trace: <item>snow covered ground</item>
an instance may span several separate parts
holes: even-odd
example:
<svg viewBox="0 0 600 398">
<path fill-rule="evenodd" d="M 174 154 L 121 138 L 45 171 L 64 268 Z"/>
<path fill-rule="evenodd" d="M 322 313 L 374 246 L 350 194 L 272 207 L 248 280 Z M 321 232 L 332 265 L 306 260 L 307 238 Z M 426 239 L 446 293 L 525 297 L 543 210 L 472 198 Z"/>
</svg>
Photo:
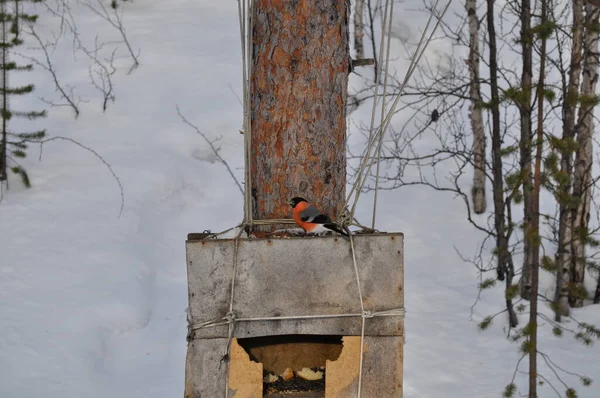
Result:
<svg viewBox="0 0 600 398">
<path fill-rule="evenodd" d="M 119 187 L 104 163 L 84 149 L 64 140 L 45 143 L 40 161 L 35 147 L 24 162 L 34 187 L 26 191 L 14 177 L 0 205 L 0 397 L 153 397 L 179 397 L 183 395 L 187 293 L 184 244 L 187 232 L 216 231 L 236 225 L 242 218 L 242 194 L 201 137 L 179 119 L 175 107 L 210 138 L 223 137 L 217 145 L 241 181 L 243 174 L 241 123 L 241 69 L 237 2 L 203 0 L 137 1 L 127 3 L 125 24 L 133 49 L 141 49 L 140 67 L 128 76 L 129 61 L 122 46 L 114 79 L 116 99 L 103 114 L 98 92 L 87 83 L 88 71 L 84 56 L 73 57 L 71 42 L 65 41 L 52 55 L 61 82 L 72 85 L 83 100 L 77 121 L 66 107 L 50 108 L 48 119 L 36 123 L 47 128 L 50 137 L 59 136 L 74 139 L 97 152 L 113 168 L 124 189 L 124 210 L 119 218 L 121 202 Z M 480 238 L 464 218 L 460 201 L 422 188 L 381 193 L 378 229 L 405 232 L 406 296 L 405 397 L 497 397 L 511 378 L 519 356 L 516 346 L 506 341 L 506 320 L 500 316 L 486 332 L 478 332 L 477 321 L 502 309 L 502 288 L 485 291 L 471 318 L 471 306 L 477 296 L 477 276 L 474 267 L 461 261 L 454 248 L 472 254 Z M 585 374 L 600 381 L 599 348 L 581 348 L 568 337 L 555 339 L 548 328 L 542 328 L 540 348 L 567 370 Z M 89 10 L 78 6 L 72 10 L 88 43 L 96 36 L 116 39 L 115 30 Z M 13 103 L 23 107 L 45 107 L 45 103 L 32 97 L 58 98 L 46 74 L 39 69 L 10 82 L 36 81 L 36 94 Z M 600 323 L 600 306 L 574 311 L 581 320 Z M 40 12 L 39 28 L 46 31 L 57 28 L 59 22 Z M 370 218 L 370 198 L 367 194 L 357 216 L 363 221 Z M 579 397 L 599 397 L 599 388 L 579 388 Z M 32 130 L 35 123 L 15 120 L 14 129 Z M 519 373 L 516 383 L 525 390 L 526 377 Z M 549 387 L 542 387 L 540 397 L 553 396 Z M 543 374 L 555 382 L 553 375 L 541 364 Z M 577 387 L 577 377 L 565 376 L 566 380 Z"/>
</svg>

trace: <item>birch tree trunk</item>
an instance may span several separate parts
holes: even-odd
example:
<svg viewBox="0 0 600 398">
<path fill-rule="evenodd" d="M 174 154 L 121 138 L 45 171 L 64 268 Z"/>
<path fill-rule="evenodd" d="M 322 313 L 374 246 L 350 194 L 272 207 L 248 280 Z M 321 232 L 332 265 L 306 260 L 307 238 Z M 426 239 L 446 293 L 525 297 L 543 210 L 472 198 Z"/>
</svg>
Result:
<svg viewBox="0 0 600 398">
<path fill-rule="evenodd" d="M 533 90 L 532 75 L 532 43 L 531 20 L 531 5 L 530 0 L 521 0 L 521 13 L 520 17 L 521 27 L 522 64 L 521 89 L 523 92 L 523 101 L 519 104 L 520 122 L 520 140 L 519 144 L 520 158 L 520 166 L 522 178 L 523 196 L 523 223 L 526 231 L 530 228 L 531 222 L 531 202 L 532 180 L 531 172 L 532 115 L 531 99 Z M 531 283 L 530 279 L 531 271 L 531 251 L 530 244 L 528 239 L 524 239 L 523 246 L 524 255 L 523 258 L 523 267 L 520 285 L 520 293 L 522 298 L 528 300 L 530 296 Z"/>
<path fill-rule="evenodd" d="M 283 1 L 255 0 L 253 12 L 251 83 L 251 148 L 250 152 L 253 206 L 253 218 L 258 220 L 290 218 L 289 198 L 301 196 L 314 203 L 334 219 L 341 212 L 345 194 L 346 172 L 346 104 L 349 63 L 348 25 L 349 1 L 326 0 Z"/>
<path fill-rule="evenodd" d="M 598 31 L 600 10 L 587 3 L 585 7 L 586 14 L 584 44 L 583 75 L 581 85 L 581 97 L 586 98 L 580 106 L 577 127 L 578 131 L 577 140 L 577 148 L 575 160 L 573 180 L 573 197 L 577 204 L 574 210 L 572 231 L 573 231 L 571 264 L 570 262 L 571 281 L 573 285 L 569 298 L 569 302 L 572 307 L 583 307 L 583 286 L 586 262 L 586 252 L 585 248 L 588 232 L 588 226 L 590 214 L 591 190 L 591 174 L 593 158 L 593 144 L 592 140 L 594 125 L 593 115 L 595 106 L 591 100 L 595 96 L 598 77 L 599 62 L 598 43 L 599 35 Z"/>
<path fill-rule="evenodd" d="M 577 102 L 579 95 L 579 88 L 582 62 L 583 30 L 584 19 L 583 14 L 583 0 L 573 0 L 572 5 L 573 23 L 571 52 L 567 92 L 563 94 L 564 98 L 563 105 L 563 126 L 562 139 L 566 142 L 572 140 L 575 135 L 575 125 Z M 557 274 L 555 294 L 555 321 L 560 321 L 562 316 L 569 316 L 568 292 L 570 275 L 571 245 L 573 235 L 570 200 L 559 201 L 559 238 L 556 262 L 556 270 Z M 570 198 L 572 186 L 573 151 L 569 148 L 561 151 L 561 171 L 566 178 L 564 184 L 558 187 L 562 198 Z"/>
<path fill-rule="evenodd" d="M 486 208 L 486 195 L 485 186 L 486 178 L 485 171 L 486 167 L 485 160 L 485 138 L 481 105 L 482 101 L 480 89 L 479 68 L 480 61 L 479 44 L 479 32 L 476 8 L 476 0 L 466 0 L 466 6 L 469 23 L 469 61 L 470 93 L 471 103 L 469 109 L 469 114 L 473 136 L 473 143 L 472 147 L 474 163 L 474 169 L 473 184 L 471 192 L 474 211 L 477 215 L 485 212 Z"/>
<path fill-rule="evenodd" d="M 355 0 L 354 21 L 354 38 L 355 58 L 360 59 L 364 58 L 364 47 L 363 43 L 364 33 L 364 0 Z"/>
</svg>

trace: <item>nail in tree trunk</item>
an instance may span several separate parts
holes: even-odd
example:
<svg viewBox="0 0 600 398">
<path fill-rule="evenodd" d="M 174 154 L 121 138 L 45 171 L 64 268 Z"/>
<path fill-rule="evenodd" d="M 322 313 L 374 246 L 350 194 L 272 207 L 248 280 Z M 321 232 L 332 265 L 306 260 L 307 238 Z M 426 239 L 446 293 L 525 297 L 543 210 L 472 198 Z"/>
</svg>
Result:
<svg viewBox="0 0 600 398">
<path fill-rule="evenodd" d="M 573 231 L 571 265 L 571 281 L 573 285 L 569 298 L 569 302 L 572 307 L 583 307 L 584 293 L 585 289 L 583 285 L 585 273 L 586 259 L 586 243 L 590 213 L 593 148 L 592 138 L 594 127 L 594 120 L 593 115 L 595 106 L 591 101 L 596 92 L 599 64 L 598 41 L 599 37 L 598 32 L 600 10 L 587 3 L 585 7 L 586 15 L 584 44 L 583 75 L 581 85 L 581 96 L 589 99 L 581 104 L 579 111 L 578 123 L 577 148 L 575 160 L 573 180 L 573 197 L 577 203 L 573 215 Z"/>
<path fill-rule="evenodd" d="M 519 104 L 520 122 L 520 139 L 519 143 L 520 161 L 520 166 L 522 179 L 523 195 L 523 223 L 526 231 L 531 223 L 531 202 L 532 180 L 531 166 L 532 158 L 532 110 L 531 99 L 533 90 L 532 75 L 532 42 L 533 38 L 531 28 L 531 4 L 530 0 L 521 0 L 521 13 L 520 17 L 521 25 L 522 68 L 521 83 L 521 89 L 523 92 L 523 101 Z M 531 251 L 529 241 L 524 238 L 523 247 L 523 269 L 520 282 L 520 294 L 523 299 L 529 299 L 531 286 L 530 276 L 531 272 Z"/>
<path fill-rule="evenodd" d="M 252 37 L 253 47 L 251 70 L 251 168 L 253 207 L 253 218 L 257 220 L 290 218 L 289 198 L 301 196 L 314 203 L 334 219 L 340 214 L 344 202 L 346 175 L 346 158 L 345 154 L 346 134 L 345 112 L 349 66 L 348 21 L 349 1 L 327 0 L 280 1 L 256 0 L 254 4 Z"/>
<path fill-rule="evenodd" d="M 472 147 L 474 162 L 474 169 L 473 184 L 471 192 L 474 211 L 477 215 L 485 212 L 486 206 L 486 194 L 485 187 L 486 179 L 485 170 L 486 166 L 485 159 L 485 138 L 481 105 L 482 101 L 480 89 L 479 64 L 480 55 L 479 50 L 479 24 L 476 11 L 476 0 L 466 0 L 466 6 L 469 23 L 469 61 L 470 91 L 471 102 L 469 115 L 473 134 L 473 143 Z"/>
<path fill-rule="evenodd" d="M 570 198 L 572 187 L 573 154 L 571 147 L 561 150 L 561 172 L 565 179 L 558 189 L 563 200 L 559 200 L 559 238 L 556 262 L 556 270 L 557 274 L 555 294 L 555 321 L 560 321 L 562 316 L 569 316 L 568 294 L 570 277 L 571 249 L 571 243 L 573 239 L 571 200 L 565 198 Z M 573 0 L 572 5 L 573 24 L 570 62 L 567 92 L 563 94 L 565 99 L 563 103 L 563 126 L 562 139 L 565 143 L 574 139 L 575 133 L 575 126 L 577 103 L 582 65 L 583 27 L 584 20 L 583 15 L 583 0 Z"/>
<path fill-rule="evenodd" d="M 364 0 L 355 0 L 354 19 L 354 41 L 355 55 L 356 59 L 360 59 L 364 58 L 364 47 L 363 43 L 364 31 Z"/>
</svg>

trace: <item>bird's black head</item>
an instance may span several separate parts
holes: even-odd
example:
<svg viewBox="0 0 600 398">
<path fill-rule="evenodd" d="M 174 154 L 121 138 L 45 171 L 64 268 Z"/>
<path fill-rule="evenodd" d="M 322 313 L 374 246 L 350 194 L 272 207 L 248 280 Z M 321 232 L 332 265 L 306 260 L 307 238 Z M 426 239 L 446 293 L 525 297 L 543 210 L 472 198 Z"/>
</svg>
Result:
<svg viewBox="0 0 600 398">
<path fill-rule="evenodd" d="M 297 204 L 301 203 L 302 202 L 307 202 L 304 198 L 300 197 L 294 197 L 289 201 L 289 205 L 293 208 L 295 208 Z"/>
</svg>

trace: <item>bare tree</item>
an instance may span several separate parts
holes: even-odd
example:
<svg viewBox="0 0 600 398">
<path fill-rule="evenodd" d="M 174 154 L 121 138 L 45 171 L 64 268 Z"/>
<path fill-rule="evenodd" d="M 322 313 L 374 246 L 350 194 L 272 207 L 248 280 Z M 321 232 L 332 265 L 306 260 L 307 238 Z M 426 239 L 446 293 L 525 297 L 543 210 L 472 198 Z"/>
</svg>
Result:
<svg viewBox="0 0 600 398">
<path fill-rule="evenodd" d="M 496 242 L 498 261 L 497 273 L 499 280 L 504 280 L 507 270 L 508 244 L 505 233 L 506 227 L 504 195 L 503 162 L 502 159 L 502 140 L 500 126 L 500 97 L 498 83 L 498 69 L 496 36 L 494 14 L 494 0 L 487 0 L 487 23 L 489 46 L 490 85 L 491 99 L 489 103 L 489 107 L 492 119 L 492 162 L 493 184 L 494 224 L 496 236 Z"/>
<path fill-rule="evenodd" d="M 470 83 L 470 89 L 469 93 L 471 98 L 470 113 L 471 128 L 473 135 L 473 142 L 472 149 L 474 161 L 474 167 L 473 184 L 471 193 L 472 197 L 474 212 L 477 214 L 483 214 L 486 209 L 486 192 L 485 187 L 486 181 L 485 170 L 486 166 L 485 161 L 485 136 L 483 123 L 482 106 L 482 100 L 480 88 L 480 78 L 479 74 L 480 62 L 479 39 L 479 23 L 477 15 L 477 7 L 476 0 L 466 0 L 466 6 L 469 23 L 469 56 L 468 60 Z"/>
<path fill-rule="evenodd" d="M 521 0 L 520 25 L 520 40 L 522 52 L 521 94 L 520 101 L 515 101 L 519 109 L 520 121 L 520 138 L 519 143 L 521 179 L 523 202 L 523 223 L 526 229 L 531 223 L 532 212 L 531 207 L 532 176 L 531 172 L 532 130 L 532 116 L 533 110 L 532 105 L 533 79 L 533 67 L 531 21 L 531 0 Z M 521 289 L 521 297 L 527 300 L 531 297 L 530 293 L 531 285 L 530 277 L 531 273 L 531 248 L 529 239 L 523 239 L 523 266 L 520 283 Z"/>
<path fill-rule="evenodd" d="M 571 192 L 572 184 L 572 172 L 573 164 L 571 148 L 566 147 L 561 150 L 561 171 L 565 177 L 557 189 L 564 200 L 558 200 L 559 212 L 559 234 L 557 250 L 555 308 L 556 320 L 560 321 L 560 317 L 569 315 L 568 289 L 570 274 L 571 243 L 573 239 L 571 202 L 568 198 Z M 568 86 L 563 86 L 563 129 L 562 138 L 564 142 L 572 140 L 575 135 L 575 118 L 579 93 L 579 85 L 581 73 L 583 36 L 583 0 L 572 0 L 572 19 L 573 23 L 571 49 L 570 66 L 568 70 Z"/>
<path fill-rule="evenodd" d="M 569 302 L 572 307 L 581 307 L 586 294 L 583 284 L 585 274 L 586 258 L 586 249 L 590 211 L 592 176 L 593 147 L 592 136 L 594 129 L 593 111 L 597 101 L 595 96 L 598 77 L 599 62 L 598 45 L 599 9 L 587 3 L 585 7 L 586 14 L 584 44 L 583 73 L 581 85 L 581 104 L 579 111 L 577 126 L 577 148 L 574 166 L 573 183 L 573 195 L 575 206 L 573 210 L 572 227 L 573 234 L 570 266 L 571 280 L 573 287 L 570 292 Z"/>
<path fill-rule="evenodd" d="M 529 398 L 537 398 L 538 373 L 537 368 L 538 348 L 537 333 L 539 277 L 540 261 L 540 211 L 539 207 L 542 172 L 541 168 L 544 137 L 544 118 L 545 86 L 547 43 L 548 37 L 553 33 L 553 27 L 548 27 L 547 8 L 547 0 L 541 0 L 541 7 L 538 33 L 540 42 L 539 54 L 540 58 L 539 67 L 539 75 L 536 92 L 537 98 L 537 134 L 535 146 L 535 154 L 533 184 L 531 199 L 531 224 L 525 226 L 525 240 L 529 240 L 530 282 L 530 302 L 528 330 L 529 352 Z"/>
</svg>

